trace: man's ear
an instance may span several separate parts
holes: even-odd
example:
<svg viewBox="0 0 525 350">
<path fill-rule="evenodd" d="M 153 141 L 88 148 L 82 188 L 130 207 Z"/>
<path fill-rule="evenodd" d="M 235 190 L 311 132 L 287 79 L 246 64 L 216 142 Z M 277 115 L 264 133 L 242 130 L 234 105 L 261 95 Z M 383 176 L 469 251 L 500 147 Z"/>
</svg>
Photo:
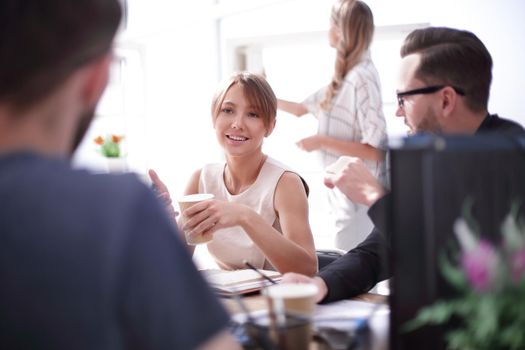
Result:
<svg viewBox="0 0 525 350">
<path fill-rule="evenodd" d="M 458 98 L 457 94 L 452 87 L 451 87 L 446 86 L 441 92 L 442 99 L 441 102 L 441 107 L 443 115 L 446 118 L 452 114 L 456 107 L 457 99 Z"/>
<path fill-rule="evenodd" d="M 270 124 L 267 131 L 266 130 L 265 137 L 266 137 L 270 136 L 274 129 L 276 124 L 276 119 L 274 119 Z"/>
<path fill-rule="evenodd" d="M 84 85 L 83 83 L 82 95 L 84 102 L 87 106 L 93 106 L 97 104 L 109 81 L 109 71 L 113 56 L 112 54 L 108 54 L 96 60 L 86 66 Z"/>
</svg>

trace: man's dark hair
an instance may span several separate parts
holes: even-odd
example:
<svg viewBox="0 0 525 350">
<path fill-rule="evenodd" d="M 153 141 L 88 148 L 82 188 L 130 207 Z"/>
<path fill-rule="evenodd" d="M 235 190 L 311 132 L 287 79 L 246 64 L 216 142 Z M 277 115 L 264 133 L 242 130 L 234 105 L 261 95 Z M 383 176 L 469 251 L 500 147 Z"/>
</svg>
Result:
<svg viewBox="0 0 525 350">
<path fill-rule="evenodd" d="M 401 58 L 417 52 L 422 56 L 420 64 L 415 77 L 430 85 L 449 85 L 463 89 L 465 93 L 465 102 L 468 108 L 476 112 L 486 111 L 488 102 L 492 77 L 492 57 L 482 42 L 472 32 L 442 27 L 429 27 L 411 32 L 406 38 L 401 50 Z"/>
<path fill-rule="evenodd" d="M 71 73 L 83 65 L 109 52 L 121 18 L 121 7 L 118 0 L 0 0 L 0 102 L 9 104 L 13 108 L 22 109 L 31 105 L 48 95 L 69 77 Z"/>
</svg>

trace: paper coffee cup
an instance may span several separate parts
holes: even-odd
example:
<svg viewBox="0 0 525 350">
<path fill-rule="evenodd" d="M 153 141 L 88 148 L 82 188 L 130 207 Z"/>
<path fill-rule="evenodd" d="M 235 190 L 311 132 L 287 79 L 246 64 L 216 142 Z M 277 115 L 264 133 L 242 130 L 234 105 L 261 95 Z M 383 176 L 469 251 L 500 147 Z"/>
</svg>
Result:
<svg viewBox="0 0 525 350">
<path fill-rule="evenodd" d="M 282 283 L 280 284 L 272 285 L 266 288 L 263 292 L 269 300 L 270 307 L 276 312 L 280 312 L 274 308 L 283 305 L 285 314 L 294 314 L 308 317 L 312 317 L 315 307 L 316 302 L 315 302 L 318 291 L 318 287 L 314 284 L 300 284 Z"/>
<path fill-rule="evenodd" d="M 196 194 L 186 195 L 181 197 L 177 200 L 181 213 L 197 203 L 207 200 L 213 199 L 215 195 L 207 193 L 200 193 Z M 188 244 L 193 245 L 202 244 L 207 243 L 212 240 L 213 236 L 209 235 L 204 236 L 201 234 L 197 235 L 190 232 L 185 232 L 185 237 Z"/>
</svg>

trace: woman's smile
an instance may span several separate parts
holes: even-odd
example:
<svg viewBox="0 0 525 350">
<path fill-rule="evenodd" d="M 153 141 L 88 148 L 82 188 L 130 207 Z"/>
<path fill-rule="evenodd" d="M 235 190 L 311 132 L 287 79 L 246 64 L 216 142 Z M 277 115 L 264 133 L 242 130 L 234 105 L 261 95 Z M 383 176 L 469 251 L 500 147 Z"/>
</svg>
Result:
<svg viewBox="0 0 525 350">
<path fill-rule="evenodd" d="M 243 142 L 248 140 L 250 139 L 244 136 L 236 135 L 231 135 L 227 134 L 226 137 L 230 140 L 231 140 L 235 142 Z"/>
</svg>

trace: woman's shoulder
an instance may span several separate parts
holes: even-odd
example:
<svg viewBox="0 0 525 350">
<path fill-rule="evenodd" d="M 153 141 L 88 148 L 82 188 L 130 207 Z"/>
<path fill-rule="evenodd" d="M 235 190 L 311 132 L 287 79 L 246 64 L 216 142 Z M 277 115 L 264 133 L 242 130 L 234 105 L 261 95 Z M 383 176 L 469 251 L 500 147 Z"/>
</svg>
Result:
<svg viewBox="0 0 525 350">
<path fill-rule="evenodd" d="M 280 193 L 285 196 L 292 195 L 295 199 L 303 198 L 307 198 L 309 194 L 309 188 L 305 180 L 298 174 L 294 172 L 289 171 L 285 171 L 279 179 L 278 183 L 276 187 L 276 194 Z M 304 189 L 305 196 L 296 196 Z"/>
<path fill-rule="evenodd" d="M 295 172 L 290 170 L 285 170 L 282 175 L 279 182 L 289 184 L 294 186 L 301 183 L 301 176 Z"/>
<path fill-rule="evenodd" d="M 268 157 L 266 163 L 273 167 L 280 170 L 280 174 L 277 186 L 282 186 L 288 188 L 293 187 L 291 188 L 303 187 L 308 196 L 309 188 L 305 180 L 300 176 L 298 172 L 287 166 L 281 162 L 272 158 Z"/>
</svg>

